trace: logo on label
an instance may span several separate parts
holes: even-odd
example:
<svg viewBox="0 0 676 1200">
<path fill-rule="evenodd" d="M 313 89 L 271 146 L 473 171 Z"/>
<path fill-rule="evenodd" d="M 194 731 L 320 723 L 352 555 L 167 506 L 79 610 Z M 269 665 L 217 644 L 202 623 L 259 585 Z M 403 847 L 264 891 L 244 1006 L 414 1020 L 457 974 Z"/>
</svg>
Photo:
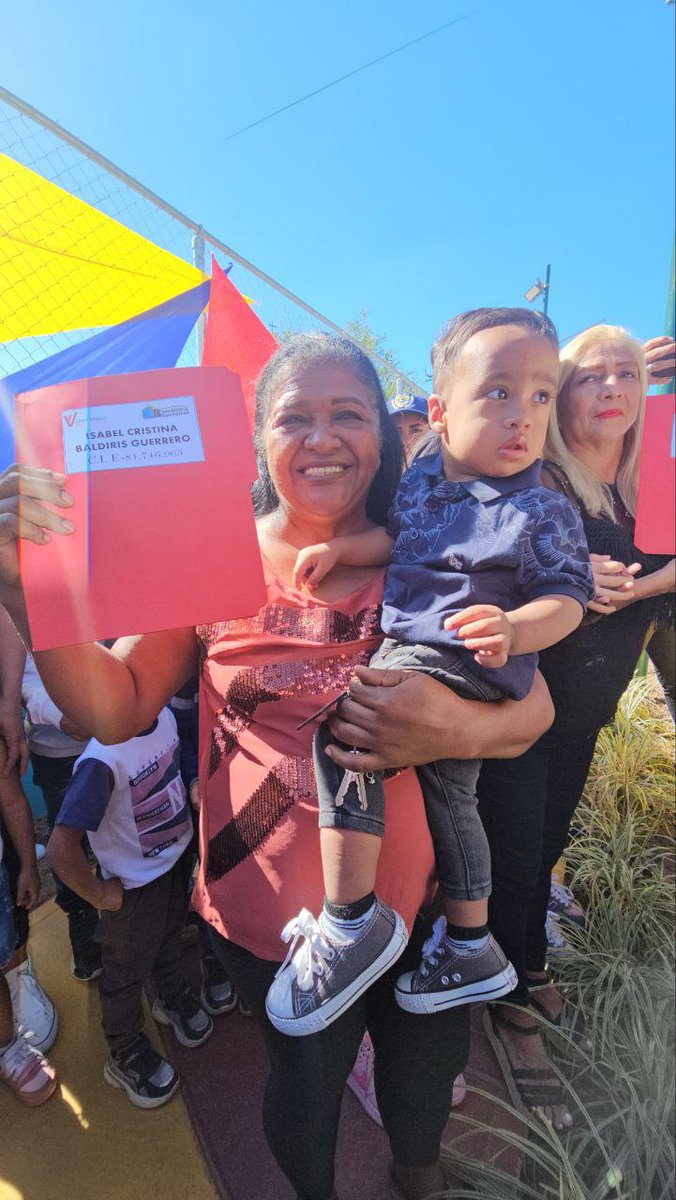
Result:
<svg viewBox="0 0 676 1200">
<path fill-rule="evenodd" d="M 189 414 L 189 408 L 184 405 L 178 405 L 168 406 L 161 409 L 149 404 L 142 408 L 142 419 L 145 420 L 159 419 L 177 416 L 184 416 Z"/>
<path fill-rule="evenodd" d="M 73 426 L 78 415 L 77 409 L 76 411 L 66 412 L 62 414 L 65 421 L 68 426 L 71 427 Z"/>
</svg>

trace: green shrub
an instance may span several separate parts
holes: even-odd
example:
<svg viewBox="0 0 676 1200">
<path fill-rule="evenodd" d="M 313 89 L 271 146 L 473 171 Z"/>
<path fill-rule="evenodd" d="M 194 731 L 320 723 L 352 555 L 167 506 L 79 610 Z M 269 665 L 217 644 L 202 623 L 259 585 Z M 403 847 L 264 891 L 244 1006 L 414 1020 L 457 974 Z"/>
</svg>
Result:
<svg viewBox="0 0 676 1200">
<path fill-rule="evenodd" d="M 575 817 L 575 832 L 567 858 L 575 892 L 587 905 L 587 929 L 570 928 L 571 951 L 561 960 L 559 981 L 573 1025 L 581 1018 L 594 1047 L 586 1053 L 572 1034 L 545 1027 L 553 1062 L 562 1079 L 576 1121 L 573 1130 L 559 1134 L 534 1117 L 524 1118 L 521 1134 L 502 1130 L 501 1138 L 520 1152 L 522 1167 L 518 1180 L 493 1164 L 449 1158 L 466 1184 L 447 1193 L 457 1200 L 468 1197 L 498 1200 L 672 1200 L 676 1193 L 673 1138 L 675 1105 L 674 1062 L 676 1043 L 674 1016 L 674 796 L 673 727 L 651 698 L 651 680 L 635 679 L 623 698 L 615 724 L 602 731 L 585 795 Z M 474 1130 L 478 1125 L 460 1111 L 455 1118 Z"/>
</svg>

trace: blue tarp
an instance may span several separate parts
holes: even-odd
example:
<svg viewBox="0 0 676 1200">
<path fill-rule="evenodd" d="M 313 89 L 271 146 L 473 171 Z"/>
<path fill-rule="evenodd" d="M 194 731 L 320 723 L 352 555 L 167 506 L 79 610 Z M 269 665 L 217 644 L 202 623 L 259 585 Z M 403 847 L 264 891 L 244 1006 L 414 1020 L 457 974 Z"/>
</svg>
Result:
<svg viewBox="0 0 676 1200">
<path fill-rule="evenodd" d="M 78 343 L 8 376 L 0 382 L 0 471 L 14 462 L 14 439 L 12 423 L 13 396 L 18 393 L 80 379 L 114 374 L 174 367 L 198 317 L 208 302 L 210 282 L 206 282 L 121 324 L 105 329 Z"/>
</svg>

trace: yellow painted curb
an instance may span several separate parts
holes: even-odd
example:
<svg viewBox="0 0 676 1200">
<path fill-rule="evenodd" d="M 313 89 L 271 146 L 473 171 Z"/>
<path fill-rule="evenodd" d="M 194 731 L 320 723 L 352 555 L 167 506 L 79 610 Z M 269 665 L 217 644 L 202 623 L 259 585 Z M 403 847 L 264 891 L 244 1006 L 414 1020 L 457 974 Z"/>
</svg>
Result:
<svg viewBox="0 0 676 1200">
<path fill-rule="evenodd" d="M 37 976 L 58 1010 L 59 1034 L 49 1056 L 60 1075 L 60 1089 L 42 1108 L 25 1109 L 4 1086 L 0 1086 L 0 1200 L 216 1200 L 216 1194 L 209 1178 L 180 1093 L 162 1108 L 147 1111 L 133 1107 L 122 1091 L 112 1089 L 103 1081 L 102 1070 L 108 1051 L 101 1031 L 97 985 L 77 982 L 70 972 L 70 950 L 65 917 L 51 900 L 32 913 L 29 949 Z M 153 1020 L 147 1019 L 146 1030 L 160 1049 Z"/>
</svg>

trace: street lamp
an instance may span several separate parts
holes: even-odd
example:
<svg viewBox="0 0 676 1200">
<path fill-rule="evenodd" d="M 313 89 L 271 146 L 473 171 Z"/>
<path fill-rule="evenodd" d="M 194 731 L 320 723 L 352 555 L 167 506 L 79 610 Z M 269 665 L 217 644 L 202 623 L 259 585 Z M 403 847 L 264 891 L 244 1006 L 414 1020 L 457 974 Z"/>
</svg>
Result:
<svg viewBox="0 0 676 1200">
<path fill-rule="evenodd" d="M 547 315 L 548 309 L 550 282 L 551 265 L 547 264 L 544 283 L 538 276 L 535 283 L 524 293 L 524 298 L 530 303 L 534 303 L 542 294 L 543 298 L 543 309 L 544 315 Z"/>
</svg>

